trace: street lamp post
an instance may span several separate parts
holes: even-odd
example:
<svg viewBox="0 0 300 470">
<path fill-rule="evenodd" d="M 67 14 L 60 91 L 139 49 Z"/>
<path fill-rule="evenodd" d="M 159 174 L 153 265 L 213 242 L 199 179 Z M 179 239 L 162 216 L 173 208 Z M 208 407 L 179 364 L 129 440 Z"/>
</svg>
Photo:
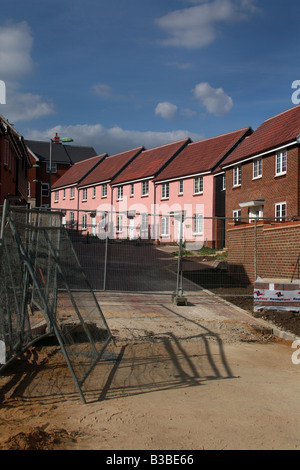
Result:
<svg viewBox="0 0 300 470">
<path fill-rule="evenodd" d="M 69 142 L 73 142 L 73 140 L 71 137 L 67 137 L 59 138 L 56 133 L 56 135 L 54 139 L 51 138 L 50 141 L 50 146 L 49 165 L 49 208 L 51 208 L 51 196 L 52 176 L 52 161 L 53 145 L 53 141 L 55 141 L 55 143 Z"/>
</svg>

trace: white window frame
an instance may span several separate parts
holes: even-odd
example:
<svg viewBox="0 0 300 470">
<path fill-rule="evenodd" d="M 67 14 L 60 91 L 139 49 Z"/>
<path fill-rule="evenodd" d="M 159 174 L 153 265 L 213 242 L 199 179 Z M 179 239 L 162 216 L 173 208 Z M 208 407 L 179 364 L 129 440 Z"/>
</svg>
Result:
<svg viewBox="0 0 300 470">
<path fill-rule="evenodd" d="M 102 192 L 101 196 L 102 198 L 106 198 L 107 196 L 107 183 L 103 183 L 102 186 Z"/>
<path fill-rule="evenodd" d="M 123 200 L 123 186 L 118 186 L 117 189 L 117 199 L 118 201 Z"/>
<path fill-rule="evenodd" d="M 258 158 L 253 161 L 253 179 L 257 179 L 262 177 L 262 158 Z"/>
<path fill-rule="evenodd" d="M 236 187 L 241 186 L 241 166 L 237 166 L 233 168 L 233 187 Z"/>
<path fill-rule="evenodd" d="M 284 175 L 287 173 L 287 150 L 283 150 L 276 153 L 275 162 L 275 176 L 279 176 Z"/>
<path fill-rule="evenodd" d="M 75 214 L 74 212 L 70 212 L 70 225 L 72 228 L 75 224 Z"/>
<path fill-rule="evenodd" d="M 123 231 L 123 217 L 122 215 L 118 215 L 116 218 L 116 233 L 122 233 Z"/>
<path fill-rule="evenodd" d="M 82 230 L 86 230 L 87 228 L 87 216 L 88 215 L 84 214 L 82 216 Z"/>
<path fill-rule="evenodd" d="M 168 216 L 162 216 L 161 219 L 161 236 L 164 237 L 169 237 L 170 235 L 170 217 Z"/>
<path fill-rule="evenodd" d="M 203 194 L 203 176 L 199 176 L 194 178 L 194 195 L 199 194 Z"/>
<path fill-rule="evenodd" d="M 52 162 L 51 165 L 51 174 L 53 174 L 57 173 L 57 164 Z M 50 173 L 50 162 L 47 162 L 46 165 L 46 173 Z"/>
<path fill-rule="evenodd" d="M 179 195 L 183 195 L 184 184 L 184 180 L 179 180 L 179 188 L 178 193 Z"/>
<path fill-rule="evenodd" d="M 237 210 L 233 210 L 233 219 L 236 221 L 240 221 L 241 219 L 241 209 L 235 209 Z"/>
<path fill-rule="evenodd" d="M 144 196 L 144 197 L 149 195 L 149 181 L 143 181 L 142 184 L 142 196 Z"/>
<path fill-rule="evenodd" d="M 130 190 L 130 197 L 133 197 L 134 195 L 134 183 L 131 183 Z"/>
<path fill-rule="evenodd" d="M 64 187 L 63 192 L 63 197 L 62 197 L 64 201 L 66 195 L 66 191 Z"/>
<path fill-rule="evenodd" d="M 149 218 L 148 213 L 142 213 L 141 216 L 141 223 L 140 228 L 141 232 L 148 232 L 148 224 Z"/>
<path fill-rule="evenodd" d="M 203 214 L 199 213 L 201 214 L 194 214 L 193 219 L 193 234 L 197 235 L 202 234 L 203 234 Z"/>
<path fill-rule="evenodd" d="M 286 202 L 282 202 L 278 203 L 275 203 L 275 219 L 278 221 L 285 221 L 287 216 L 287 206 Z M 278 214 L 278 210 L 279 208 L 279 212 Z"/>
<path fill-rule="evenodd" d="M 223 174 L 222 177 L 222 191 L 225 191 L 226 189 L 226 174 Z"/>
<path fill-rule="evenodd" d="M 95 185 L 92 189 L 93 193 L 92 198 L 95 198 L 96 196 L 96 187 Z"/>
<path fill-rule="evenodd" d="M 163 183 L 161 186 L 161 198 L 162 200 L 169 199 L 169 183 Z"/>
<path fill-rule="evenodd" d="M 83 202 L 87 201 L 87 188 L 83 188 L 82 193 L 82 200 Z"/>
<path fill-rule="evenodd" d="M 42 182 L 41 187 L 41 193 L 42 197 L 49 197 L 49 183 L 46 183 Z"/>
<path fill-rule="evenodd" d="M 57 189 L 54 193 L 54 202 L 59 202 L 59 192 Z"/>
<path fill-rule="evenodd" d="M 70 199 L 74 199 L 75 197 L 75 187 L 74 186 L 70 188 Z"/>
</svg>

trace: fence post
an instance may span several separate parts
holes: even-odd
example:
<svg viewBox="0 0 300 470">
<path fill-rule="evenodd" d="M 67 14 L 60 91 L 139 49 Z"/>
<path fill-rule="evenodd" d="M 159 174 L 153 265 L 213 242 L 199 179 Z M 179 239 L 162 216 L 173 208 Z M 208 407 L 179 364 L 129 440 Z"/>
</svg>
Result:
<svg viewBox="0 0 300 470">
<path fill-rule="evenodd" d="M 180 224 L 180 236 L 178 254 L 177 280 L 176 289 L 175 293 L 172 294 L 173 302 L 177 305 L 187 305 L 187 299 L 183 291 L 183 287 L 182 256 L 183 234 L 184 213 L 182 212 L 177 218 Z"/>
<path fill-rule="evenodd" d="M 256 281 L 257 277 L 257 218 L 255 218 L 254 221 L 254 281 Z"/>
</svg>

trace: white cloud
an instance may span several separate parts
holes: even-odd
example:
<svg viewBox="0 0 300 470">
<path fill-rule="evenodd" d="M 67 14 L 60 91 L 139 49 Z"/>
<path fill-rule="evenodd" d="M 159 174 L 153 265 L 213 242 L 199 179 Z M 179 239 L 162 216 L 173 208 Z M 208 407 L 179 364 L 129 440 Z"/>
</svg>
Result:
<svg viewBox="0 0 300 470">
<path fill-rule="evenodd" d="M 170 46 L 178 46 L 190 48 L 200 48 L 205 46 L 214 41 L 218 33 L 217 27 L 218 23 L 229 23 L 233 21 L 240 21 L 246 19 L 249 15 L 255 11 L 255 0 L 214 0 L 212 1 L 206 0 L 199 5 L 171 12 L 156 20 L 159 27 L 170 36 L 162 42 L 163 45 Z"/>
<path fill-rule="evenodd" d="M 110 98 L 112 95 L 112 90 L 110 86 L 104 83 L 98 83 L 94 85 L 93 88 L 96 94 L 104 98 Z"/>
<path fill-rule="evenodd" d="M 29 26 L 24 20 L 23 22 L 15 24 L 8 23 L 4 26 L 0 26 L 0 73 L 1 79 L 8 81 L 17 81 L 31 73 L 34 69 L 35 65 L 31 57 L 31 52 L 33 40 Z"/>
<path fill-rule="evenodd" d="M 21 80 L 28 76 L 34 71 L 36 66 L 33 61 L 31 56 L 31 52 L 33 44 L 33 38 L 31 34 L 30 28 L 26 21 L 14 24 L 9 22 L 4 26 L 0 26 L 0 78 L 5 82 L 6 88 L 6 103 L 2 113 L 10 122 L 27 121 L 54 113 L 54 104 L 49 100 L 45 100 L 39 95 L 31 93 L 21 93 L 20 88 Z"/>
<path fill-rule="evenodd" d="M 176 130 L 168 132 L 161 132 L 128 130 L 115 126 L 111 128 L 106 128 L 100 124 L 90 125 L 82 124 L 71 126 L 65 126 L 59 125 L 44 131 L 32 130 L 25 133 L 26 139 L 49 141 L 57 132 L 60 137 L 69 136 L 74 139 L 74 145 L 82 145 L 93 146 L 98 154 L 107 153 L 111 155 L 141 146 L 149 149 L 158 146 L 184 139 L 190 137 L 193 141 L 197 141 L 203 139 L 203 135 L 190 132 L 186 130 Z"/>
<path fill-rule="evenodd" d="M 222 88 L 213 88 L 208 82 L 203 82 L 196 85 L 193 91 L 195 98 L 199 100 L 201 104 L 205 107 L 208 112 L 217 116 L 222 116 L 229 112 L 233 106 L 233 101 L 231 97 L 226 94 Z"/>
<path fill-rule="evenodd" d="M 155 109 L 155 114 L 161 116 L 163 119 L 172 120 L 174 119 L 178 108 L 177 106 L 169 102 L 159 102 Z"/>
<path fill-rule="evenodd" d="M 10 122 L 15 123 L 21 121 L 28 121 L 52 114 L 54 111 L 54 105 L 51 100 L 46 100 L 41 96 L 36 94 L 28 93 L 23 93 L 19 92 L 15 86 L 8 84 L 7 89 L 7 95 L 6 104 L 4 108 L 2 113 L 8 118 Z"/>
</svg>

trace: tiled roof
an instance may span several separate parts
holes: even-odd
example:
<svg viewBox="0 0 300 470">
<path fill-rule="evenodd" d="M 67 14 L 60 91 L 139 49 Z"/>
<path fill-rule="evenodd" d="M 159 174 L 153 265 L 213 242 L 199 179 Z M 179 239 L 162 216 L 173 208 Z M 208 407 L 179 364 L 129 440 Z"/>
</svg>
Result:
<svg viewBox="0 0 300 470">
<path fill-rule="evenodd" d="M 247 133 L 251 132 L 251 128 L 247 127 L 242 129 L 214 137 L 202 140 L 197 142 L 189 143 L 185 148 L 159 175 L 154 181 L 161 181 L 179 177 L 183 177 L 191 175 L 214 170 L 222 158 L 224 158 L 227 154 Z"/>
<path fill-rule="evenodd" d="M 114 155 L 106 157 L 91 173 L 82 180 L 79 186 L 86 186 L 98 183 L 105 181 L 110 181 L 120 173 L 125 166 L 129 163 L 144 150 L 144 147 L 141 147 L 134 149 Z"/>
<path fill-rule="evenodd" d="M 74 184 L 77 184 L 105 158 L 108 154 L 101 154 L 103 155 L 96 156 L 76 163 L 72 166 L 52 185 L 52 189 L 56 189 Z"/>
<path fill-rule="evenodd" d="M 264 121 L 251 136 L 247 137 L 243 142 L 225 161 L 222 166 L 224 167 L 242 160 L 271 150 L 295 141 L 297 136 L 300 134 L 300 104 L 275 116 Z"/>
<path fill-rule="evenodd" d="M 141 179 L 153 176 L 155 177 L 175 155 L 183 149 L 192 140 L 188 139 L 183 140 L 168 144 L 141 152 L 120 174 L 114 181 L 113 184 L 118 184 Z"/>
<path fill-rule="evenodd" d="M 79 146 L 67 144 L 59 143 L 53 143 L 52 148 L 52 163 L 74 164 L 77 162 L 97 155 L 97 154 L 93 147 L 85 146 Z M 29 150 L 42 162 L 49 162 L 50 156 L 50 142 L 29 140 L 24 140 Z"/>
</svg>

